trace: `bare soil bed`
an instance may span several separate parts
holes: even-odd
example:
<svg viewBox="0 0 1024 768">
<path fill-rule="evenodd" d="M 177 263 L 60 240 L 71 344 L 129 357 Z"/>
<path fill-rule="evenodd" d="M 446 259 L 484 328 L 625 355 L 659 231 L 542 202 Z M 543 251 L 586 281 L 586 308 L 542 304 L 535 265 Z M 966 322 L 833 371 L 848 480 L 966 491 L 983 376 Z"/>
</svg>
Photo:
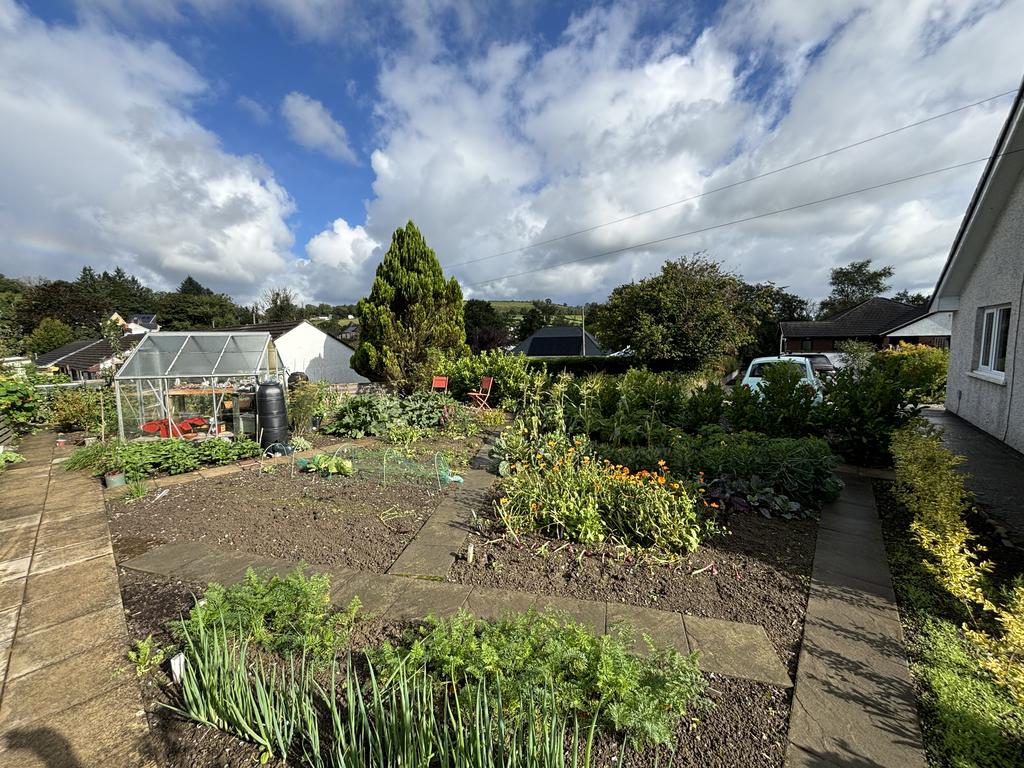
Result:
<svg viewBox="0 0 1024 768">
<path fill-rule="evenodd" d="M 729 532 L 706 541 L 696 552 L 671 565 L 661 565 L 608 547 L 587 551 L 578 545 L 534 535 L 511 537 L 492 519 L 466 541 L 474 546 L 474 561 L 467 564 L 465 556 L 457 560 L 449 576 L 449 581 L 582 599 L 605 600 L 708 617 L 762 625 L 791 673 L 795 671 L 805 614 L 818 525 L 814 519 L 794 520 L 767 519 L 757 515 L 732 514 L 722 519 Z"/>
<path fill-rule="evenodd" d="M 394 562 L 442 497 L 436 485 L 393 481 L 384 487 L 376 477 L 323 478 L 310 473 L 291 474 L 287 465 L 278 465 L 273 474 L 264 474 L 255 468 L 222 477 L 202 479 L 169 487 L 160 499 L 156 493 L 135 501 L 118 500 L 108 504 L 108 514 L 116 559 L 121 562 L 165 542 L 197 541 L 258 555 L 322 565 L 337 565 L 382 572 Z"/>
<path fill-rule="evenodd" d="M 788 693 L 772 686 L 710 675 L 707 695 L 713 705 L 708 710 L 693 713 L 693 719 L 682 722 L 676 736 L 675 768 L 745 768 L 749 766 L 780 766 L 784 755 L 789 706 Z M 202 767 L 245 768 L 259 765 L 259 751 L 252 745 L 233 736 L 183 718 L 167 707 L 175 703 L 176 691 L 163 670 L 142 680 L 144 702 L 151 729 L 155 764 L 169 768 L 198 768 Z M 173 641 L 166 625 L 189 610 L 203 586 L 123 569 L 119 573 L 130 638 L 143 638 L 151 634 L 162 644 Z M 375 619 L 358 625 L 353 644 L 362 646 L 397 636 L 403 627 Z M 600 736 L 595 745 L 598 756 L 594 766 L 617 766 L 618 740 Z M 629 753 L 623 765 L 629 768 L 648 768 L 654 763 L 654 750 Z"/>
</svg>

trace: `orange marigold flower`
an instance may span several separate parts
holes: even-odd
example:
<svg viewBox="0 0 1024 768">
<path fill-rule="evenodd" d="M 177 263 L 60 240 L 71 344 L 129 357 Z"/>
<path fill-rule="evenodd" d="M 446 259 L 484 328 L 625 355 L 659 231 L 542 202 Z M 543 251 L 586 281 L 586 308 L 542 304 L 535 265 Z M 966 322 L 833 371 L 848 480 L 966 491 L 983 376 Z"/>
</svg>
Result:
<svg viewBox="0 0 1024 768">
<path fill-rule="evenodd" d="M 718 502 L 711 502 L 710 506 L 713 508 L 717 509 L 719 506 Z"/>
<path fill-rule="evenodd" d="M 657 478 L 657 481 L 659 485 L 663 485 L 667 482 L 664 476 L 662 476 Z"/>
<path fill-rule="evenodd" d="M 665 467 L 667 462 L 663 459 L 659 459 L 657 463 L 659 467 Z"/>
</svg>

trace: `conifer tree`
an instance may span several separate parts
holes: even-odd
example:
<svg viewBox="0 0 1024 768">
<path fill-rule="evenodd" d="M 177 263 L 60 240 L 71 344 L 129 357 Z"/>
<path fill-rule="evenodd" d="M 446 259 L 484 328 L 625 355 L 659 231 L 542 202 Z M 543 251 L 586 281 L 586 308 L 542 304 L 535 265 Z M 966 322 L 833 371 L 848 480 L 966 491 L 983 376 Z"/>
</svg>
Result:
<svg viewBox="0 0 1024 768">
<path fill-rule="evenodd" d="M 368 379 L 394 385 L 405 392 L 427 384 L 431 375 L 429 353 L 434 350 L 457 355 L 468 354 L 464 324 L 463 299 L 460 287 L 454 278 L 446 280 L 437 257 L 413 222 L 409 221 L 406 226 L 395 231 L 391 244 L 378 267 L 370 296 L 359 301 L 357 311 L 360 327 L 360 344 L 352 359 L 353 368 Z"/>
</svg>

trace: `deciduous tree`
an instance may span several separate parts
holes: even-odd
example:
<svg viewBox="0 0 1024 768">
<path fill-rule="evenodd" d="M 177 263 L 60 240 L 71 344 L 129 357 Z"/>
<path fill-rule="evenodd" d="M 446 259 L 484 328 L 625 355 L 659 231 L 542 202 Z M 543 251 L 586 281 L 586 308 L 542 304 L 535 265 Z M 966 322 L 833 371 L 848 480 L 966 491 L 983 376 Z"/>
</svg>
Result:
<svg viewBox="0 0 1024 768">
<path fill-rule="evenodd" d="M 388 383 L 409 391 L 429 381 L 430 371 L 428 356 L 431 349 L 458 355 L 469 353 L 465 333 L 462 292 L 455 278 L 446 280 L 437 257 L 413 222 L 395 231 L 391 244 L 378 267 L 370 296 L 359 301 L 360 344 L 352 359 L 353 368 L 367 378 Z"/>
<path fill-rule="evenodd" d="M 830 271 L 831 294 L 819 305 L 819 319 L 826 319 L 849 309 L 866 300 L 876 296 L 881 296 L 889 290 L 890 286 L 888 282 L 894 274 L 893 266 L 885 266 L 874 270 L 870 259 L 852 262 L 845 267 L 837 267 Z"/>
<path fill-rule="evenodd" d="M 75 334 L 72 328 L 60 320 L 50 317 L 45 317 L 25 340 L 25 348 L 30 354 L 37 355 L 45 353 L 67 344 L 75 339 Z"/>
<path fill-rule="evenodd" d="M 599 339 L 608 350 L 631 347 L 638 362 L 668 362 L 683 370 L 696 370 L 715 365 L 723 355 L 734 354 L 752 339 L 753 316 L 742 280 L 699 254 L 690 257 L 666 262 L 659 275 L 615 288 L 595 323 L 587 324 L 597 332 Z"/>
</svg>

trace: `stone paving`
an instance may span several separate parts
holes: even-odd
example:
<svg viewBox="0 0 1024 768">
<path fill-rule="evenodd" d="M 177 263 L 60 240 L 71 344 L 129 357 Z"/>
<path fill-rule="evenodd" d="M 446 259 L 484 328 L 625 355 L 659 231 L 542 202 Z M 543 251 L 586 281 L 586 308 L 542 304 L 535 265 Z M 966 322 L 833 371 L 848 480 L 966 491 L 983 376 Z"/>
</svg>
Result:
<svg viewBox="0 0 1024 768">
<path fill-rule="evenodd" d="M 71 449 L 54 449 L 54 435 L 45 433 L 25 438 L 18 447 L 28 461 L 5 470 L 0 477 L 0 763 L 7 768 L 80 768 L 99 764 L 118 768 L 148 765 L 148 726 L 134 674 L 125 675 L 127 634 L 101 490 L 93 478 L 64 472 L 59 463 Z"/>
<path fill-rule="evenodd" d="M 844 477 L 846 486 L 839 500 L 824 510 L 818 537 L 790 720 L 789 741 L 785 764 L 787 768 L 824 766 L 925 768 L 926 762 L 916 708 L 916 699 L 905 655 L 902 631 L 870 479 L 853 475 Z"/>
<path fill-rule="evenodd" d="M 790 677 L 761 626 L 689 616 L 678 613 L 606 602 L 544 596 L 531 593 L 364 572 L 346 568 L 311 567 L 309 571 L 329 574 L 332 582 L 331 600 L 340 607 L 348 604 L 354 596 L 359 598 L 365 611 L 394 620 L 417 620 L 431 615 L 443 618 L 465 608 L 481 618 L 495 619 L 508 612 L 524 611 L 530 608 L 560 610 L 602 634 L 620 620 L 632 626 L 639 633 L 648 633 L 657 644 L 674 647 L 684 652 L 701 651 L 700 666 L 704 671 L 763 682 L 782 687 L 791 687 Z M 296 563 L 257 557 L 200 543 L 182 542 L 162 545 L 121 564 L 125 568 L 191 581 L 230 584 L 240 580 L 248 568 L 282 574 L 292 571 Z"/>
<path fill-rule="evenodd" d="M 923 409 L 922 413 L 929 421 L 943 430 L 942 440 L 946 448 L 965 459 L 960 468 L 967 476 L 965 480 L 966 487 L 973 493 L 977 504 L 999 530 L 1005 544 L 1024 548 L 1024 514 L 1019 501 L 1024 498 L 1024 455 L 940 406 Z"/>
</svg>

